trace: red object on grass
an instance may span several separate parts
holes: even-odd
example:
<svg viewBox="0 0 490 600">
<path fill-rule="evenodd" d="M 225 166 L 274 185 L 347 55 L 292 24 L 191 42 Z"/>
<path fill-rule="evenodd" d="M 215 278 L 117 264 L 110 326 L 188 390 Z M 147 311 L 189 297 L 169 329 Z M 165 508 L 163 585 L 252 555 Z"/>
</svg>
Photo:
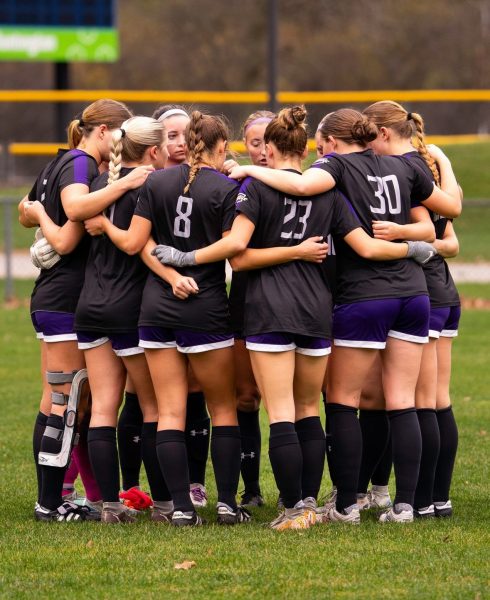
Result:
<svg viewBox="0 0 490 600">
<path fill-rule="evenodd" d="M 147 509 L 153 506 L 152 500 L 150 496 L 141 490 L 135 487 L 133 487 L 126 491 L 120 493 L 119 496 L 123 501 L 126 506 L 135 510 L 142 511 Z"/>
</svg>

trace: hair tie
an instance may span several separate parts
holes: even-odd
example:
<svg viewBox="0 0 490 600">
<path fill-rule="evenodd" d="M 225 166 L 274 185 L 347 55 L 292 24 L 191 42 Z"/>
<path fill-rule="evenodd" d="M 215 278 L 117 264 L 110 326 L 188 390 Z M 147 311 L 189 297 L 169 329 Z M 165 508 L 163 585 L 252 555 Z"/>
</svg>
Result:
<svg viewBox="0 0 490 600">
<path fill-rule="evenodd" d="M 121 138 L 124 138 L 126 134 L 125 128 L 124 130 L 121 126 L 120 130 L 121 132 Z"/>
<path fill-rule="evenodd" d="M 413 118 L 412 114 L 413 113 L 409 112 L 407 114 L 407 121 L 412 120 Z"/>
<path fill-rule="evenodd" d="M 170 109 L 164 112 L 158 119 L 159 123 L 166 119 L 172 116 L 177 115 L 181 115 L 186 117 L 189 118 L 189 115 L 185 111 L 181 109 L 176 108 L 174 109 Z"/>
<path fill-rule="evenodd" d="M 79 121 L 78 125 L 81 129 L 82 128 L 86 125 L 85 124 L 82 118 L 80 118 Z"/>
</svg>

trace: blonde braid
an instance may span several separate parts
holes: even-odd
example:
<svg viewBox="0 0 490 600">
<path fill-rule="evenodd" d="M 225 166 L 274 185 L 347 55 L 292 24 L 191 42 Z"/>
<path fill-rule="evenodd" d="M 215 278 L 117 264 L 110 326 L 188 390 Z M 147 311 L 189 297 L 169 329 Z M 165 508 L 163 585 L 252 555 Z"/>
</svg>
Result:
<svg viewBox="0 0 490 600">
<path fill-rule="evenodd" d="M 202 129 L 203 115 L 198 111 L 193 111 L 189 125 L 188 134 L 188 146 L 190 170 L 188 181 L 184 189 L 184 194 L 187 193 L 199 170 L 199 164 L 201 161 L 202 155 L 206 147 L 202 137 Z"/>
<path fill-rule="evenodd" d="M 425 136 L 423 118 L 417 113 L 410 113 L 415 126 L 415 132 L 417 139 L 417 150 L 422 157 L 433 174 L 434 180 L 439 187 L 440 185 L 440 175 L 435 162 L 428 150 L 425 143 Z"/>
<path fill-rule="evenodd" d="M 122 133 L 122 129 L 118 129 L 113 132 L 110 152 L 109 173 L 107 185 L 114 183 L 119 177 L 122 166 L 122 152 L 123 148 Z"/>
</svg>

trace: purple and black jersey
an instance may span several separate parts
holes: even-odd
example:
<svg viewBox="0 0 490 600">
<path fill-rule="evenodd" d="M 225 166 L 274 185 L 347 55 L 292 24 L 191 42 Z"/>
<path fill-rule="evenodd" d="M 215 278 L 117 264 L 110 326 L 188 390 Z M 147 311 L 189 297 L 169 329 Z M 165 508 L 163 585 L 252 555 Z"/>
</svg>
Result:
<svg viewBox="0 0 490 600">
<path fill-rule="evenodd" d="M 372 220 L 391 221 L 402 225 L 410 222 L 410 209 L 429 197 L 433 191 L 433 184 L 420 168 L 413 165 L 401 156 L 377 156 L 370 150 L 342 155 L 330 154 L 316 161 L 311 168 L 319 168 L 329 173 L 335 180 L 337 189 L 351 204 L 365 231 L 372 237 Z M 412 260 L 372 261 L 362 258 L 341 239 L 334 236 L 337 262 L 337 293 L 336 302 L 343 304 L 363 300 L 428 294 L 422 268 Z"/>
<path fill-rule="evenodd" d="M 442 256 L 436 255 L 427 263 L 423 265 L 423 269 L 426 279 L 431 305 L 437 308 L 456 306 L 460 306 L 460 300 L 458 292 L 448 267 L 447 263 Z M 444 233 L 449 220 L 432 211 L 428 210 L 434 225 L 437 239 L 443 239 Z M 433 180 L 432 172 L 423 158 L 418 151 L 411 151 L 403 156 L 412 163 L 417 165 Z"/>
<path fill-rule="evenodd" d="M 274 332 L 281 332 L 327 338 L 331 336 L 331 320 L 332 304 L 330 292 L 324 269 L 319 264 L 297 260 L 288 263 L 249 271 L 246 296 L 244 332 L 246 336 Z M 345 200 L 337 191 L 304 198 L 288 196 L 256 180 L 249 178 L 243 182 L 237 200 L 236 212 L 244 215 L 256 226 L 249 245 L 255 248 L 267 248 L 281 246 L 295 246 L 311 236 L 323 236 L 325 240 L 330 232 L 342 238 L 361 225 Z"/>
<path fill-rule="evenodd" d="M 117 248 L 106 235 L 92 237 L 85 273 L 85 280 L 76 311 L 75 324 L 75 331 L 99 331 L 107 334 L 137 330 L 141 299 L 148 272 L 147 268 L 138 255 L 130 256 Z M 120 229 L 128 230 L 138 201 L 139 188 L 129 191 L 106 209 L 105 213 L 114 225 Z M 104 173 L 92 182 L 91 192 L 107 187 L 108 173 Z M 132 168 L 122 168 L 120 176 L 125 176 L 131 172 Z"/>
<path fill-rule="evenodd" d="M 91 183 L 99 174 L 97 163 L 94 158 L 81 150 L 59 150 L 55 159 L 49 163 L 39 176 L 28 197 L 30 201 L 38 200 L 43 204 L 47 214 L 56 225 L 63 226 L 68 220 L 63 208 L 61 200 L 61 193 L 63 189 L 72 184 L 82 184 L 89 187 Z M 42 269 L 36 281 L 31 298 L 31 312 L 38 310 L 45 310 L 63 312 L 74 312 L 77 304 L 84 279 L 85 266 L 89 245 L 89 236 L 84 236 L 73 252 L 62 256 L 60 261 L 48 270 Z"/>
<path fill-rule="evenodd" d="M 182 165 L 151 174 L 141 190 L 135 214 L 150 221 L 152 225 L 152 234 L 157 244 L 169 245 L 186 252 L 207 246 L 221 239 L 223 232 L 230 230 L 233 220 L 238 184 L 212 168 L 203 167 L 199 170 L 187 194 L 183 193 L 189 174 L 189 165 Z M 199 293 L 183 301 L 174 296 L 171 286 L 153 273 L 149 275 L 143 294 L 139 325 L 222 333 L 230 332 L 230 319 L 225 277 L 225 261 L 178 269 L 184 275 L 194 278 L 199 288 Z"/>
</svg>

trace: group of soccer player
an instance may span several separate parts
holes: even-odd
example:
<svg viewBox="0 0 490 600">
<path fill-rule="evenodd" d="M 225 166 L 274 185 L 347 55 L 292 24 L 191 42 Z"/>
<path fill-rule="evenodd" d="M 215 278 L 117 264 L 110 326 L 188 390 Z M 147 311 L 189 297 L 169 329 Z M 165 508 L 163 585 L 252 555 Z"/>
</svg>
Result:
<svg viewBox="0 0 490 600">
<path fill-rule="evenodd" d="M 39 227 L 30 255 L 41 270 L 32 294 L 31 317 L 41 345 L 42 398 L 32 437 L 38 484 L 35 518 L 44 521 L 99 520 L 106 523 L 133 523 L 140 509 L 149 508 L 152 520 L 179 526 L 202 525 L 197 508 L 207 505 L 205 475 L 209 446 L 217 490 L 217 523 L 232 525 L 251 521 L 250 507 L 264 505 L 259 479 L 261 448 L 259 413 L 262 400 L 270 423 L 269 456 L 278 492 L 278 516 L 269 524 L 274 530 L 305 529 L 319 522 L 360 523 L 361 510 L 380 509 L 379 522 L 404 522 L 453 514 L 449 494 L 458 438 L 449 395 L 452 340 L 457 334 L 460 311 L 459 297 L 445 259 L 459 253 L 452 220 L 461 214 L 462 195 L 448 159 L 439 148 L 425 146 L 423 118 L 392 101 L 377 102 L 362 112 L 346 108 L 325 115 L 315 133 L 318 159 L 302 174 L 301 167 L 309 148 L 304 106 L 252 113 L 243 126 L 243 137 L 252 165 L 240 165 L 228 157 L 230 133 L 225 119 L 176 106 L 162 106 L 150 117 L 134 116 L 122 103 L 101 99 L 87 107 L 68 127 L 69 150 L 60 150 L 19 205 L 19 219 L 25 227 Z M 319 502 L 326 455 L 333 489 L 324 503 Z M 140 489 L 139 472 L 143 461 L 151 497 Z M 77 499 L 73 485 L 80 473 L 87 499 Z M 387 486 L 394 464 L 396 493 L 392 503 Z M 234 269 L 229 295 L 225 275 L 226 258 Z M 327 415 L 324 429 L 319 411 L 322 394 Z M 245 489 L 237 503 L 240 471 Z"/>
</svg>

